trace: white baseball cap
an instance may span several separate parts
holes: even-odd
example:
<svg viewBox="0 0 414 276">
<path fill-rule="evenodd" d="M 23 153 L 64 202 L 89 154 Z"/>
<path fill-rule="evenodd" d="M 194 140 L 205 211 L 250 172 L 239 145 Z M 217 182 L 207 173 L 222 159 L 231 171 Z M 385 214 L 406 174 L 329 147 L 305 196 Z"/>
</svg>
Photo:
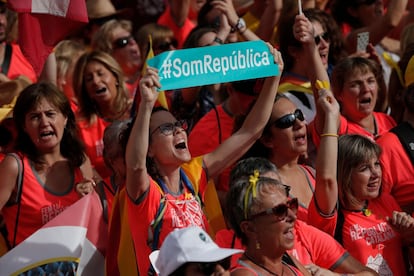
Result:
<svg viewBox="0 0 414 276">
<path fill-rule="evenodd" d="M 243 252 L 244 250 L 224 248 L 220 248 L 210 237 L 204 230 L 195 226 L 184 228 L 176 229 L 169 233 L 162 245 L 160 249 L 152 252 L 149 257 L 152 265 L 157 273 L 161 276 L 166 276 L 172 273 L 182 265 L 188 262 L 214 262 L 222 260 L 234 254 Z"/>
</svg>

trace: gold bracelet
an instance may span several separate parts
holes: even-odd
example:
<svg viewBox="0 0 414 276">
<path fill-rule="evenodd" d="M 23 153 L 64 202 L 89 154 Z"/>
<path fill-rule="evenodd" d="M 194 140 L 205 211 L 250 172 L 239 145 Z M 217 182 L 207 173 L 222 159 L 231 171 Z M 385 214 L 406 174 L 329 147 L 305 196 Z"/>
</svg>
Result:
<svg viewBox="0 0 414 276">
<path fill-rule="evenodd" d="M 321 137 L 337 137 L 338 139 L 339 135 L 335 133 L 324 133 L 319 136 Z"/>
</svg>

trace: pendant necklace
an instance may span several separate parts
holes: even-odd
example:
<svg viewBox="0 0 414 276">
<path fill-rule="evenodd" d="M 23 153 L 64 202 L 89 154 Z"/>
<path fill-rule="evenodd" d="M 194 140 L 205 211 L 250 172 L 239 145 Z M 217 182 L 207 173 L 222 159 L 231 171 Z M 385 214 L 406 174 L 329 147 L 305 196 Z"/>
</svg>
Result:
<svg viewBox="0 0 414 276">
<path fill-rule="evenodd" d="M 260 267 L 271 275 L 278 276 L 280 275 L 278 274 L 273 272 L 267 268 L 263 265 L 258 263 L 251 257 L 246 253 L 244 253 L 244 256 L 249 260 L 256 265 Z M 283 276 L 284 274 L 284 266 L 282 262 L 282 272 L 280 276 Z"/>
</svg>

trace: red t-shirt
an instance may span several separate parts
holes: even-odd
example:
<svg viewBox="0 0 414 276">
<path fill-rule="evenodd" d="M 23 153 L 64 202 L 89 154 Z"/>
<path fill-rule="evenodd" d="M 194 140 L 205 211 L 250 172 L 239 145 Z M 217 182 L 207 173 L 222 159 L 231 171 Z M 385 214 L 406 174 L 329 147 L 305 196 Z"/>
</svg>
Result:
<svg viewBox="0 0 414 276">
<path fill-rule="evenodd" d="M 218 105 L 216 108 L 218 113 L 217 117 L 215 110 L 211 110 L 200 119 L 189 134 L 188 143 L 189 149 L 192 156 L 200 156 L 214 151 L 220 144 L 219 137 L 221 132 L 221 143 L 227 139 L 232 135 L 233 131 L 234 119 L 224 111 L 222 105 Z M 228 191 L 228 182 L 231 166 L 220 174 L 218 183 L 216 183 L 217 190 Z M 218 123 L 218 119 L 220 120 L 220 124 Z"/>
<path fill-rule="evenodd" d="M 23 186 L 20 204 L 21 205 L 18 223 L 18 230 L 16 234 L 16 245 L 24 240 L 71 205 L 81 198 L 76 191 L 75 184 L 81 181 L 83 178 L 82 174 L 79 168 L 76 168 L 73 173 L 72 186 L 66 193 L 61 195 L 53 194 L 44 188 L 44 183 L 40 182 L 37 173 L 33 170 L 31 162 L 25 157 L 23 159 L 24 169 L 22 186 Z M 9 241 L 13 242 L 14 232 L 16 220 L 18 204 L 15 204 L 10 206 L 5 206 L 2 211 L 8 230 L 8 237 Z"/>
<path fill-rule="evenodd" d="M 37 81 L 37 78 L 32 66 L 27 60 L 21 51 L 19 45 L 17 44 L 14 43 L 10 44 L 12 47 L 12 54 L 11 56 L 9 69 L 7 73 L 7 77 L 11 79 L 15 79 L 17 77 L 21 75 L 23 75 L 29 78 L 33 83 Z"/>
<path fill-rule="evenodd" d="M 150 263 L 148 256 L 151 252 L 151 249 L 147 242 L 152 233 L 150 225 L 155 218 L 158 209 L 160 205 L 161 199 L 164 194 L 156 182 L 150 177 L 150 186 L 144 195 L 135 202 L 128 197 L 128 219 L 131 226 L 131 231 L 135 247 L 139 273 L 141 275 L 147 275 Z M 208 231 L 207 220 L 199 203 L 189 189 L 184 185 L 183 193 L 179 195 L 165 194 L 167 202 L 165 212 L 163 216 L 161 229 L 159 235 L 159 240 L 158 249 L 167 235 L 175 228 L 184 228 L 190 226 L 198 226 Z M 186 175 L 190 180 L 195 190 L 197 185 L 199 193 L 203 196 L 207 186 L 207 178 L 205 170 L 202 167 L 202 158 L 195 158 L 181 167 L 185 170 L 188 168 Z"/>
<path fill-rule="evenodd" d="M 389 193 L 396 199 L 397 203 L 401 206 L 413 205 L 414 201 L 414 167 L 405 149 L 397 136 L 394 133 L 390 132 L 385 134 L 376 141 L 382 147 L 382 154 L 380 155 L 380 159 L 383 170 L 382 171 L 382 191 L 385 193 Z"/>
<path fill-rule="evenodd" d="M 401 210 L 394 198 L 383 192 L 381 196 L 369 202 L 368 208 L 373 213 L 369 216 L 365 216 L 362 212 L 355 212 L 343 210 L 344 220 L 342 233 L 343 245 L 348 250 L 351 255 L 365 265 L 373 269 L 381 275 L 397 275 L 402 276 L 406 275 L 405 269 L 404 258 L 402 252 L 402 243 L 400 235 L 392 229 L 391 225 L 387 222 L 386 217 L 392 217 L 393 210 Z"/>
<path fill-rule="evenodd" d="M 95 122 L 91 124 L 85 120 L 78 120 L 77 122 L 79 129 L 80 135 L 84 143 L 85 147 L 85 151 L 89 158 L 93 166 L 102 178 L 105 178 L 110 176 L 112 172 L 105 164 L 103 156 L 103 151 L 104 145 L 103 140 L 104 130 L 110 123 L 105 121 L 99 117 L 95 117 L 97 118 Z"/>
<path fill-rule="evenodd" d="M 378 132 L 376 137 L 370 132 L 356 123 L 350 121 L 343 116 L 340 116 L 340 127 L 338 131 L 338 135 L 349 134 L 359 134 L 370 138 L 374 140 L 380 136 L 388 132 L 392 128 L 396 126 L 396 123 L 392 117 L 384 113 L 380 112 L 373 112 L 373 115 L 376 121 L 377 127 Z M 312 140 L 317 147 L 320 143 L 320 138 L 316 130 L 314 122 L 312 122 L 310 127 L 308 128 L 311 133 Z"/>
</svg>

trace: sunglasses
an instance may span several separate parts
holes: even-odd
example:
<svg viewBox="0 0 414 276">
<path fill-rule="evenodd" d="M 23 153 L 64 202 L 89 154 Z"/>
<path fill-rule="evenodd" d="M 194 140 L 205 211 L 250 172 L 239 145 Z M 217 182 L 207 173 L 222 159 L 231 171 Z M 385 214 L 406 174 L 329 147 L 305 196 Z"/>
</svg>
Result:
<svg viewBox="0 0 414 276">
<path fill-rule="evenodd" d="M 298 200 L 297 198 L 292 198 L 285 203 L 287 204 L 280 204 L 275 206 L 275 207 L 267 209 L 266 210 L 259 213 L 255 214 L 250 217 L 250 220 L 252 220 L 259 217 L 272 214 L 276 217 L 278 221 L 282 221 L 283 220 L 287 217 L 289 208 L 292 211 L 296 214 L 299 205 Z"/>
<path fill-rule="evenodd" d="M 376 0 L 363 0 L 365 1 L 361 1 L 360 0 L 359 5 L 371 5 L 375 3 L 376 2 L 378 1 Z"/>
<path fill-rule="evenodd" d="M 186 121 L 184 120 L 180 120 L 173 123 L 166 123 L 162 124 L 153 130 L 150 135 L 151 136 L 158 130 L 160 130 L 161 133 L 166 136 L 172 135 L 177 128 L 179 128 L 185 131 L 188 129 L 188 125 Z"/>
<path fill-rule="evenodd" d="M 325 33 L 318 35 L 314 37 L 315 43 L 317 45 L 319 45 L 322 39 L 326 42 L 329 42 L 330 41 L 329 34 L 327 32 L 323 32 Z"/>
<path fill-rule="evenodd" d="M 171 45 L 173 48 L 177 48 L 178 47 L 178 43 L 177 40 L 174 39 L 170 41 L 166 41 L 162 42 L 155 47 L 154 48 L 154 49 L 162 51 L 166 51 L 171 50 Z"/>
<path fill-rule="evenodd" d="M 294 125 L 297 119 L 301 121 L 304 121 L 305 119 L 303 114 L 301 110 L 300 109 L 296 109 L 293 114 L 289 114 L 285 115 L 280 118 L 276 120 L 272 123 L 275 127 L 282 129 L 285 129 L 290 127 Z"/>
<path fill-rule="evenodd" d="M 114 41 L 113 44 L 113 48 L 116 49 L 120 49 L 126 47 L 130 42 L 135 41 L 133 37 L 130 35 L 131 36 L 123 37 L 119 38 Z"/>
</svg>

